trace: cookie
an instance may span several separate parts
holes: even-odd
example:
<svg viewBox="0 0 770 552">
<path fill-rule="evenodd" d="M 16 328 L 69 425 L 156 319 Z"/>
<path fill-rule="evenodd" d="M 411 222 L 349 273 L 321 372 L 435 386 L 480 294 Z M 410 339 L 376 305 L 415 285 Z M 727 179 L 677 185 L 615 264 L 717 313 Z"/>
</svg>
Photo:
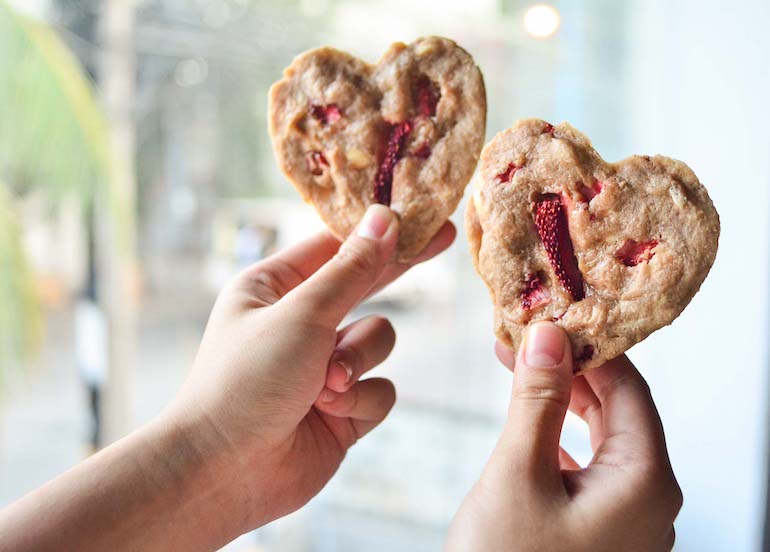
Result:
<svg viewBox="0 0 770 552">
<path fill-rule="evenodd" d="M 483 149 L 466 215 L 466 228 L 474 265 L 489 289 L 494 304 L 496 336 L 506 344 L 518 349 L 527 324 L 545 319 L 561 325 L 570 335 L 577 372 L 585 372 L 619 355 L 656 330 L 671 323 L 680 314 L 700 288 L 715 259 L 720 231 L 719 217 L 706 190 L 691 169 L 682 162 L 662 156 L 633 156 L 616 163 L 606 163 L 592 147 L 588 138 L 566 123 L 555 126 L 530 118 L 496 135 Z"/>
<path fill-rule="evenodd" d="M 278 165 L 306 201 L 312 204 L 331 231 L 342 240 L 353 230 L 370 204 L 377 202 L 390 206 L 401 218 L 397 257 L 404 262 L 419 254 L 457 206 L 474 171 L 485 138 L 486 100 L 482 75 L 469 54 L 449 39 L 427 36 L 408 45 L 394 43 L 375 66 L 328 46 L 300 54 L 284 72 L 284 78 L 273 85 L 269 95 L 269 128 Z"/>
</svg>

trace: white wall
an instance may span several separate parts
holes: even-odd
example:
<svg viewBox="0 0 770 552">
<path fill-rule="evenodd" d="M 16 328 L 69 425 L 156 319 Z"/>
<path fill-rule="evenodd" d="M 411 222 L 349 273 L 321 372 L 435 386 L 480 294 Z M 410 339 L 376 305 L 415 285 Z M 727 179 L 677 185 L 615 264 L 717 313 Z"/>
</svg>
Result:
<svg viewBox="0 0 770 552">
<path fill-rule="evenodd" d="M 768 398 L 767 358 L 768 216 L 770 181 L 770 33 L 770 4 L 765 0 L 722 1 L 714 0 L 637 0 L 629 22 L 630 113 L 634 131 L 629 137 L 629 152 L 666 154 L 687 161 L 709 190 L 722 220 L 722 235 L 716 263 L 701 292 L 680 319 L 636 348 L 631 354 L 649 380 L 665 424 L 673 464 L 685 494 L 685 504 L 677 524 L 678 550 L 760 550 L 764 510 Z"/>
</svg>

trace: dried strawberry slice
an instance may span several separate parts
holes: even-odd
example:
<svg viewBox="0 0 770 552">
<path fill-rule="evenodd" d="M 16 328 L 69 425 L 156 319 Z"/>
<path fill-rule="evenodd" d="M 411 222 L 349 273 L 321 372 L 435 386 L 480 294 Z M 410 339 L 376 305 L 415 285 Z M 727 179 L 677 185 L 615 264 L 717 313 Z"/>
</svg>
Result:
<svg viewBox="0 0 770 552">
<path fill-rule="evenodd" d="M 595 351 L 594 347 L 589 344 L 585 345 L 581 353 L 575 359 L 576 362 L 582 362 L 590 360 L 593 358 Z"/>
<path fill-rule="evenodd" d="M 425 142 L 420 145 L 413 153 L 412 155 L 421 159 L 427 159 L 431 154 L 431 148 L 429 143 Z"/>
<path fill-rule="evenodd" d="M 434 83 L 426 76 L 423 75 L 416 81 L 415 100 L 418 114 L 425 117 L 432 117 L 436 115 L 438 103 L 440 99 L 440 93 Z"/>
<path fill-rule="evenodd" d="M 573 246 L 570 238 L 566 214 L 564 210 L 560 196 L 553 194 L 546 194 L 534 207 L 534 219 L 537 230 L 557 278 L 562 286 L 570 295 L 573 301 L 578 301 L 584 299 L 583 278 L 578 268 Z"/>
<path fill-rule="evenodd" d="M 306 161 L 308 169 L 313 175 L 318 176 L 323 174 L 325 168 L 329 166 L 329 164 L 323 153 L 316 151 L 311 151 L 306 153 Z"/>
<path fill-rule="evenodd" d="M 521 294 L 523 310 L 532 310 L 537 308 L 550 302 L 550 293 L 547 288 L 545 288 L 539 276 L 535 275 L 530 275 L 525 282 L 525 288 Z"/>
<path fill-rule="evenodd" d="M 313 104 L 310 110 L 313 117 L 323 125 L 332 124 L 340 120 L 342 116 L 342 112 L 339 107 L 335 104 L 321 105 Z"/>
<path fill-rule="evenodd" d="M 658 246 L 658 241 L 652 240 L 645 242 L 638 242 L 629 238 L 615 253 L 615 257 L 621 261 L 625 265 L 631 267 L 636 266 L 641 263 L 650 261 L 654 255 L 654 249 Z"/>
<path fill-rule="evenodd" d="M 379 203 L 389 206 L 391 202 L 391 198 L 393 175 L 394 167 L 403 154 L 403 150 L 407 139 L 412 130 L 412 123 L 408 121 L 396 124 L 388 123 L 388 138 L 384 155 L 380 164 L 375 178 L 374 189 L 375 200 Z"/>
<path fill-rule="evenodd" d="M 590 203 L 593 198 L 600 194 L 603 188 L 603 183 L 597 180 L 592 184 L 594 185 L 590 187 L 580 184 L 579 191 L 583 198 L 585 202 Z"/>
<path fill-rule="evenodd" d="M 511 162 L 503 172 L 499 173 L 496 177 L 497 183 L 503 183 L 511 181 L 516 172 L 523 167 Z"/>
</svg>

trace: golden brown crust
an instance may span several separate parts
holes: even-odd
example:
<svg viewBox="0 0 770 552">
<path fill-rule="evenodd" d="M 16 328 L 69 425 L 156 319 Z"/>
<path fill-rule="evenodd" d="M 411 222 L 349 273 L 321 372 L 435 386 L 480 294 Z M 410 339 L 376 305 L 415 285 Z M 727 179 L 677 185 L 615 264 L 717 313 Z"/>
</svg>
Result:
<svg viewBox="0 0 770 552">
<path fill-rule="evenodd" d="M 552 320 L 564 327 L 571 336 L 575 358 L 582 356 L 588 345 L 594 352 L 577 366 L 583 372 L 620 354 L 678 316 L 699 289 L 715 260 L 720 230 L 718 215 L 704 187 L 685 163 L 662 156 L 633 156 L 616 163 L 605 163 L 593 149 L 588 139 L 565 122 L 552 129 L 545 121 L 525 120 L 498 134 L 483 150 L 473 196 L 466 212 L 466 225 L 475 266 L 490 290 L 495 308 L 495 327 L 498 338 L 517 349 L 526 326 L 536 320 Z M 534 203 L 545 194 L 558 194 L 564 207 L 577 262 L 584 281 L 585 298 L 576 302 L 558 281 L 533 222 Z M 527 309 L 521 299 L 531 275 L 539 275 L 550 296 L 547 303 Z M 627 240 L 643 243 L 655 241 L 652 257 L 627 267 L 620 252 Z M 512 163 L 520 167 L 507 183 L 497 177 Z"/>
<path fill-rule="evenodd" d="M 468 53 L 447 38 L 427 37 L 408 45 L 397 43 L 391 46 L 377 65 L 372 66 L 344 52 L 326 47 L 300 54 L 285 71 L 283 79 L 273 85 L 269 97 L 269 128 L 279 166 L 307 202 L 312 204 L 337 238 L 344 239 L 360 220 L 368 205 L 374 202 L 374 182 L 385 150 L 389 125 L 409 121 L 413 127 L 394 170 L 391 207 L 401 218 L 398 259 L 405 262 L 417 255 L 454 211 L 475 168 L 483 143 L 486 115 L 486 97 L 481 73 Z M 415 83 L 426 76 L 440 94 L 434 115 L 425 117 L 416 110 Z M 337 107 L 342 115 L 335 122 L 323 123 L 311 115 L 313 105 Z M 307 160 L 312 151 L 323 155 L 320 165 Z"/>
</svg>

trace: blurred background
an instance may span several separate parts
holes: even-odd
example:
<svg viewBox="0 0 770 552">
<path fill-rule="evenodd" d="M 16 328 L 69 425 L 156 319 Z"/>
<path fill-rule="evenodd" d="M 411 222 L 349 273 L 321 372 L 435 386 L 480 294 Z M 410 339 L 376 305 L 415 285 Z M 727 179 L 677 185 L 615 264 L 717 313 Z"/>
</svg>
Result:
<svg viewBox="0 0 770 552">
<path fill-rule="evenodd" d="M 237 269 L 313 232 L 321 224 L 276 169 L 266 128 L 266 91 L 298 52 L 327 43 L 374 62 L 390 43 L 433 33 L 453 38 L 473 55 L 485 75 L 489 103 L 488 138 L 524 116 L 569 122 L 586 133 L 608 161 L 635 153 L 662 153 L 687 161 L 707 187 L 721 215 L 723 230 L 717 261 L 701 292 L 673 326 L 659 331 L 629 353 L 649 382 L 665 424 L 671 457 L 686 499 L 677 524 L 677 551 L 765 550 L 768 441 L 768 219 L 770 180 L 770 4 L 765 0 L 589 0 L 535 4 L 522 0 L 422 0 L 293 0 L 274 2 L 255 0 L 0 0 L 0 506 L 5 505 L 156 415 L 176 392 L 193 358 L 216 292 Z M 336 477 L 304 510 L 229 544 L 227 550 L 266 551 L 439 550 L 447 524 L 490 453 L 506 414 L 511 376 L 494 359 L 491 307 L 485 287 L 473 272 L 463 232 L 447 254 L 416 270 L 354 314 L 384 313 L 400 332 L 394 355 L 377 371 L 394 379 L 400 394 L 396 408 L 384 424 L 352 449 Z M 563 438 L 565 447 L 584 465 L 591 457 L 584 424 L 570 415 Z M 461 226 L 463 205 L 452 219 Z"/>
</svg>

